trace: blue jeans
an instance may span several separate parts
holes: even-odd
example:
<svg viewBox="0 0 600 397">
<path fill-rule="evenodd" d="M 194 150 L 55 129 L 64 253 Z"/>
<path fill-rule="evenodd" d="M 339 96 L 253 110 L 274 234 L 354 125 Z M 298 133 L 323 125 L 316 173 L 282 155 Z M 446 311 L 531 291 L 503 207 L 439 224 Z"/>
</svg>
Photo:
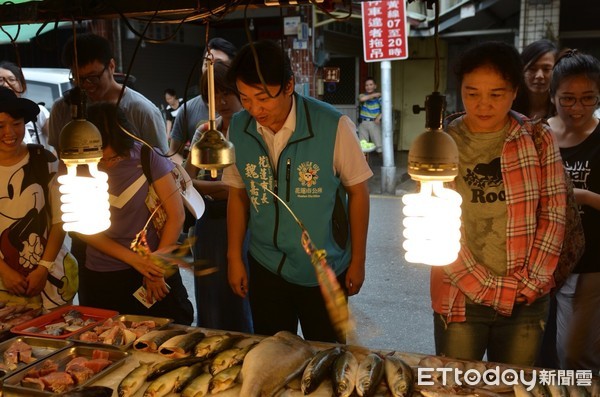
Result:
<svg viewBox="0 0 600 397">
<path fill-rule="evenodd" d="M 434 312 L 434 333 L 436 349 L 436 354 L 466 360 L 482 360 L 486 351 L 488 361 L 525 366 L 533 366 L 540 347 L 543 334 L 543 324 L 548 316 L 549 299 L 547 295 L 528 305 L 522 304 L 514 306 L 511 317 L 506 317 L 499 314 L 491 307 L 475 304 L 466 304 L 466 322 L 446 323 L 444 316 Z"/>
</svg>

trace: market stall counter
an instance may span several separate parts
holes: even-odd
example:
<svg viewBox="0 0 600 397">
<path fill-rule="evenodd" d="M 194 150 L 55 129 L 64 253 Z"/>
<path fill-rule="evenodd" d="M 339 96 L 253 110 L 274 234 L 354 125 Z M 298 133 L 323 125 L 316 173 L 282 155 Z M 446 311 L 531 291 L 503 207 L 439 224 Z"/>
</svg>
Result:
<svg viewBox="0 0 600 397">
<path fill-rule="evenodd" d="M 496 363 L 467 361 L 389 350 L 372 350 L 365 347 L 307 341 L 289 332 L 282 332 L 270 337 L 175 325 L 167 319 L 143 318 L 136 316 L 116 315 L 68 338 L 69 344 L 4 378 L 3 393 L 7 396 L 117 396 L 121 397 L 164 396 L 196 397 L 205 395 L 254 397 L 271 396 L 400 396 L 421 395 L 432 397 L 463 395 L 499 397 L 539 395 L 600 397 L 599 380 L 584 371 L 554 371 L 531 368 L 516 368 Z"/>
</svg>

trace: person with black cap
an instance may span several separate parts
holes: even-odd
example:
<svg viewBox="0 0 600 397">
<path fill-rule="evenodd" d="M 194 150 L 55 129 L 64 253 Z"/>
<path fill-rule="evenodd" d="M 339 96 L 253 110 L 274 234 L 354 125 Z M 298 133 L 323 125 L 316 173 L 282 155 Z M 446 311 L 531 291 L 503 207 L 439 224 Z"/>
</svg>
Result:
<svg viewBox="0 0 600 397">
<path fill-rule="evenodd" d="M 69 302 L 77 291 L 77 263 L 63 245 L 64 235 L 61 224 L 57 184 L 52 164 L 57 159 L 40 145 L 26 145 L 23 141 L 25 134 L 25 124 L 36 119 L 40 110 L 37 104 L 25 98 L 18 98 L 13 91 L 5 87 L 0 88 L 0 300 L 9 304 L 23 304 L 33 308 L 39 307 L 50 308 Z M 67 272 L 74 277 L 65 276 Z"/>
</svg>

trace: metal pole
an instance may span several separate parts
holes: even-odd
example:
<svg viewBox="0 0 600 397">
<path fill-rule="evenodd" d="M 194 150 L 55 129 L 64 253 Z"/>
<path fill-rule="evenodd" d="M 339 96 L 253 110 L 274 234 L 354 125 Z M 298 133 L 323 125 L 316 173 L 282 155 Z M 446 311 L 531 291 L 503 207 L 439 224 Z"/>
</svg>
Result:
<svg viewBox="0 0 600 397">
<path fill-rule="evenodd" d="M 383 193 L 391 194 L 395 194 L 396 176 L 396 168 L 394 162 L 393 135 L 392 116 L 393 116 L 391 100 L 392 96 L 391 65 L 390 61 L 383 61 L 380 63 L 381 73 L 382 111 L 382 127 L 383 165 L 381 169 L 381 189 Z"/>
</svg>

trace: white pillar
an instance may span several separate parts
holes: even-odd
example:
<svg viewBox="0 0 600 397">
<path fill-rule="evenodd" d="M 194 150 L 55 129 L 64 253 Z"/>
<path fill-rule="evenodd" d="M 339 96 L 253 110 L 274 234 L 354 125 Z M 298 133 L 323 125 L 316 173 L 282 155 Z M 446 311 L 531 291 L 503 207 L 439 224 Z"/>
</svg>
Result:
<svg viewBox="0 0 600 397">
<path fill-rule="evenodd" d="M 396 168 L 394 163 L 393 132 L 393 127 L 392 123 L 393 115 L 391 99 L 392 98 L 391 61 L 383 61 L 380 63 L 381 75 L 382 111 L 382 127 L 383 165 L 381 169 L 381 187 L 382 193 L 395 194 L 395 176 Z"/>
</svg>

